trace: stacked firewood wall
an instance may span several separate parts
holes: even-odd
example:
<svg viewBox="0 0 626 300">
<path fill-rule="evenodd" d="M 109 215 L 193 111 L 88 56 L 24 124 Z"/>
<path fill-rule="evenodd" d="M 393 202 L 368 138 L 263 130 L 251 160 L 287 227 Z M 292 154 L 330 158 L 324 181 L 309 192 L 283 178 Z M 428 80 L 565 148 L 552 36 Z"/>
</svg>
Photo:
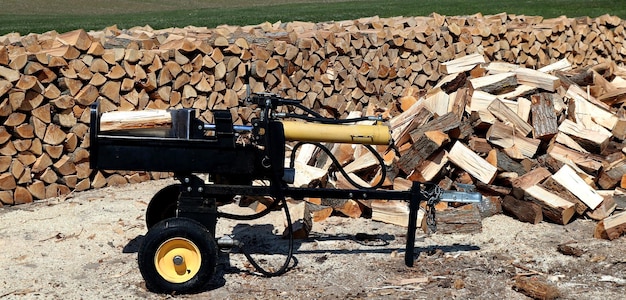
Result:
<svg viewBox="0 0 626 300">
<path fill-rule="evenodd" d="M 578 140 L 585 138 L 581 121 L 561 113 L 553 115 L 550 108 L 556 107 L 567 113 L 570 98 L 553 99 L 560 88 L 574 86 L 582 89 L 570 92 L 588 100 L 587 94 L 604 95 L 600 109 L 614 116 L 607 131 L 618 131 L 605 140 L 580 143 L 587 152 L 600 156 L 607 154 L 606 149 L 624 139 L 621 103 L 624 93 L 621 84 L 608 81 L 620 76 L 626 55 L 625 21 L 613 16 L 544 19 L 540 17 L 502 14 L 450 17 L 434 14 L 427 17 L 365 18 L 356 20 L 322 23 L 266 23 L 246 27 L 222 26 L 212 29 L 196 27 L 155 30 L 147 26 L 121 30 L 114 26 L 95 32 L 79 30 L 61 34 L 54 32 L 26 35 L 10 34 L 0 37 L 0 204 L 19 204 L 89 189 L 161 178 L 170 174 L 93 170 L 89 169 L 89 106 L 98 101 L 101 111 L 182 108 L 196 108 L 201 119 L 212 122 L 211 109 L 230 109 L 236 124 L 245 124 L 255 115 L 254 109 L 239 104 L 246 95 L 248 81 L 251 92 L 270 92 L 298 100 L 327 116 L 344 118 L 351 114 L 381 114 L 395 126 L 396 145 L 405 156 L 395 157 L 380 149 L 396 170 L 396 175 L 407 180 L 438 179 L 442 177 L 423 178 L 431 155 L 439 155 L 449 164 L 463 168 L 462 158 L 469 147 L 474 156 L 485 157 L 501 172 L 504 162 L 510 168 L 517 168 L 550 152 L 565 156 L 572 149 L 546 143 L 557 134 L 553 124 L 541 118 L 559 118 L 558 133 L 579 134 Z M 618 185 L 623 157 L 613 154 L 606 165 L 584 169 L 589 175 L 584 182 L 595 184 L 604 170 L 612 184 L 602 188 L 610 189 Z M 448 174 L 445 178 L 458 181 L 456 175 L 472 182 L 494 183 L 495 171 L 469 170 L 463 174 Z M 429 124 L 430 131 L 416 130 L 430 121 L 458 122 L 447 113 L 458 115 L 459 127 Z M 532 109 L 532 121 L 523 118 L 520 108 L 513 112 L 522 119 L 509 120 L 511 106 Z M 511 135 L 532 140 L 524 144 L 507 142 Z M 548 66 L 543 73 L 553 77 L 536 77 L 535 70 Z M 452 92 L 455 98 L 444 108 L 440 99 L 451 99 Z M 444 150 L 452 157 L 443 157 L 443 145 L 455 145 Z M 573 80 L 564 80 L 575 75 L 561 72 L 578 70 Z M 499 93 L 513 93 L 506 97 L 490 97 Z M 310 158 L 309 164 L 324 165 Z M 454 128 L 460 135 L 449 134 Z"/>
</svg>

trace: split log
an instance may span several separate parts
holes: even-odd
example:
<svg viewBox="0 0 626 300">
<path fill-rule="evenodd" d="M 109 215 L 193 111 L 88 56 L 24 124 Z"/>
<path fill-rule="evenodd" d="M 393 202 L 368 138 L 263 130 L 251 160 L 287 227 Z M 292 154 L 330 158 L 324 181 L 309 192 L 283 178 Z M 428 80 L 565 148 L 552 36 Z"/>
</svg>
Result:
<svg viewBox="0 0 626 300">
<path fill-rule="evenodd" d="M 409 133 L 417 128 L 419 128 L 428 122 L 432 117 L 432 113 L 426 109 L 422 103 L 418 103 L 416 102 L 403 111 L 402 113 L 396 116 L 389 121 L 390 129 L 392 133 L 392 137 L 395 141 L 397 147 L 409 141 L 410 137 Z"/>
<path fill-rule="evenodd" d="M 542 207 L 543 216 L 553 222 L 563 225 L 567 224 L 571 219 L 575 211 L 575 205 L 572 203 L 544 189 L 537 185 L 530 186 L 532 187 L 524 189 L 525 193 L 524 198 L 525 200 L 534 202 Z"/>
<path fill-rule="evenodd" d="M 558 127 L 559 131 L 564 133 L 568 135 L 578 142 L 582 147 L 591 152 L 600 153 L 605 150 L 608 145 L 611 136 L 610 132 L 603 130 L 600 131 L 588 129 L 581 125 L 573 122 L 569 120 L 564 120 Z"/>
<path fill-rule="evenodd" d="M 35 180 L 34 182 L 27 186 L 27 189 L 35 199 L 39 199 L 40 200 L 45 198 L 45 185 L 43 181 Z"/>
<path fill-rule="evenodd" d="M 13 204 L 14 204 L 13 196 L 13 192 L 12 191 L 4 190 L 0 190 L 0 203 L 8 205 Z"/>
<path fill-rule="evenodd" d="M 20 72 L 16 70 L 2 66 L 0 66 L 0 77 L 2 77 L 12 83 L 17 82 L 20 78 Z"/>
<path fill-rule="evenodd" d="M 598 191 L 598 193 L 602 195 L 604 199 L 600 205 L 596 209 L 587 211 L 585 215 L 594 220 L 600 221 L 608 217 L 617 209 L 617 205 L 613 196 L 615 191 Z"/>
<path fill-rule="evenodd" d="M 512 172 L 516 173 L 520 176 L 526 174 L 526 171 L 521 163 L 519 163 L 513 159 L 505 153 L 496 149 L 492 149 L 487 155 L 486 160 L 492 165 L 498 168 L 499 171 Z"/>
<path fill-rule="evenodd" d="M 538 224 L 543 220 L 543 216 L 541 206 L 533 202 L 515 199 L 514 197 L 509 196 L 505 196 L 502 202 L 502 208 L 503 212 L 514 217 L 519 220 L 523 222 L 534 224 Z"/>
<path fill-rule="evenodd" d="M 448 113 L 449 107 L 450 95 L 440 89 L 435 89 L 429 93 L 426 97 L 423 102 L 425 107 L 432 113 L 439 116 L 444 115 Z"/>
<path fill-rule="evenodd" d="M 615 126 L 619 119 L 616 115 L 607 109 L 597 105 L 584 97 L 577 92 L 575 86 L 570 86 L 565 96 L 574 100 L 574 113 L 577 123 L 582 123 L 589 119 L 589 117 L 596 123 L 602 126 L 608 130 L 612 130 Z"/>
<path fill-rule="evenodd" d="M 361 155 L 345 166 L 344 169 L 347 173 L 356 173 L 365 170 L 371 169 L 372 167 L 379 166 L 380 163 L 376 157 L 372 152 L 368 151 L 364 153 L 366 154 Z"/>
<path fill-rule="evenodd" d="M 363 212 L 361 207 L 357 201 L 349 199 L 322 199 L 321 205 L 327 206 L 332 208 L 336 211 L 341 213 L 346 216 L 353 218 L 359 218 Z"/>
<path fill-rule="evenodd" d="M 493 149 L 486 139 L 474 136 L 473 136 L 469 139 L 468 146 L 472 151 L 473 151 L 480 154 L 486 154 L 492 151 Z M 490 161 L 490 163 L 492 163 L 493 164 L 494 163 Z"/>
<path fill-rule="evenodd" d="M 616 138 L 620 140 L 625 140 L 626 138 L 626 119 L 622 118 L 619 118 L 615 123 L 615 125 L 611 131 L 612 135 Z"/>
<path fill-rule="evenodd" d="M 286 228 L 283 233 L 283 237 L 285 238 L 288 236 L 289 228 L 290 225 L 293 233 L 293 239 L 306 239 L 311 231 L 313 226 L 313 222 L 312 215 L 305 201 L 301 201 L 300 203 L 294 204 L 288 203 L 292 224 L 285 224 Z"/>
<path fill-rule="evenodd" d="M 556 173 L 551 177 L 554 179 L 560 184 L 576 196 L 592 210 L 596 208 L 603 201 L 603 197 L 599 195 L 596 191 L 583 181 L 570 166 L 565 165 Z"/>
<path fill-rule="evenodd" d="M 508 187 L 491 184 L 485 184 L 481 182 L 478 182 L 474 185 L 476 185 L 476 189 L 481 192 L 482 195 L 486 197 L 495 196 L 499 197 L 502 196 L 510 194 L 512 191 L 512 189 Z"/>
<path fill-rule="evenodd" d="M 8 170 L 12 163 L 12 157 L 10 156 L 0 156 L 0 172 L 4 172 L 7 170 Z"/>
<path fill-rule="evenodd" d="M 537 152 L 540 144 L 539 140 L 529 138 L 522 136 L 516 135 L 513 127 L 508 126 L 501 122 L 495 122 L 489 129 L 486 135 L 488 141 L 505 149 L 515 147 L 526 157 L 533 158 Z"/>
<path fill-rule="evenodd" d="M 21 186 L 17 186 L 14 191 L 14 204 L 19 204 L 32 203 L 33 201 L 33 197 L 31 194 L 25 187 Z"/>
<path fill-rule="evenodd" d="M 413 144 L 407 152 L 401 156 L 396 165 L 406 174 L 411 174 L 420 163 L 425 160 L 443 146 L 450 141 L 448 135 L 440 131 L 429 131 L 423 133 Z"/>
<path fill-rule="evenodd" d="M 128 182 L 125 177 L 119 174 L 113 174 L 107 178 L 107 185 L 105 186 L 122 186 L 128 184 Z"/>
<path fill-rule="evenodd" d="M 555 137 L 554 141 L 574 150 L 583 153 L 588 153 L 590 152 L 585 149 L 581 146 L 581 145 L 568 135 L 564 133 L 560 132 L 558 132 Z"/>
<path fill-rule="evenodd" d="M 497 168 L 493 166 L 461 143 L 457 141 L 449 152 L 448 157 L 452 162 L 482 182 L 488 184 L 492 182 L 495 177 L 497 170 Z"/>
<path fill-rule="evenodd" d="M 106 131 L 121 130 L 138 129 L 171 128 L 172 119 L 170 112 L 163 110 L 144 110 L 142 111 L 119 111 L 103 113 L 100 119 L 100 131 L 104 132 Z"/>
<path fill-rule="evenodd" d="M 528 136 L 528 135 L 533 129 L 533 127 L 518 116 L 516 112 L 513 111 L 508 107 L 499 99 L 495 99 L 488 107 L 488 111 L 490 112 L 501 121 L 513 127 L 517 133 L 524 137 Z"/>
<path fill-rule="evenodd" d="M 594 231 L 594 237 L 604 239 L 613 240 L 617 238 L 626 233 L 626 211 L 606 218 L 598 223 Z"/>
<path fill-rule="evenodd" d="M 486 62 L 483 55 L 479 54 L 466 55 L 466 56 L 442 63 L 442 71 L 447 74 L 458 73 L 468 71 L 472 69 L 478 65 Z"/>
<path fill-rule="evenodd" d="M 579 152 L 556 143 L 554 143 L 548 148 L 547 152 L 551 157 L 563 163 L 568 165 L 573 168 L 581 168 L 588 172 L 594 173 L 599 171 L 603 167 L 605 162 L 603 158 L 593 154 L 589 153 L 585 153 Z"/>
<path fill-rule="evenodd" d="M 554 105 L 552 101 L 552 95 L 545 93 L 533 95 L 531 97 L 532 106 L 531 107 L 532 115 L 533 137 L 539 139 L 548 139 L 555 135 L 558 131 L 557 117 L 554 109 Z"/>
<path fill-rule="evenodd" d="M 554 92 L 559 85 L 560 81 L 558 77 L 547 74 L 539 71 L 526 68 L 518 68 L 513 71 L 516 75 L 518 82 L 525 85 L 536 87 L 543 89 L 547 91 Z"/>
<path fill-rule="evenodd" d="M 604 189 L 610 189 L 614 188 L 618 184 L 620 184 L 622 179 L 626 173 L 626 159 L 624 157 L 618 161 L 610 164 L 609 168 L 603 168 L 597 181 L 599 186 Z"/>
<path fill-rule="evenodd" d="M 565 59 L 561 59 L 561 60 L 555 62 L 551 64 L 538 69 L 538 71 L 545 73 L 549 73 L 557 71 L 568 71 L 572 69 L 572 65 L 569 60 Z"/>
<path fill-rule="evenodd" d="M 318 204 L 312 203 L 310 202 L 310 198 L 309 200 L 305 199 L 306 202 L 307 200 L 307 205 L 308 209 L 311 213 L 313 222 L 320 222 L 326 219 L 332 215 L 333 211 L 334 210 L 330 207 L 325 206 Z M 320 204 L 322 199 L 317 198 L 321 201 L 319 202 Z"/>
<path fill-rule="evenodd" d="M 408 203 L 401 201 L 377 200 L 371 201 L 372 216 L 372 220 L 407 227 L 409 222 L 409 210 Z M 425 221 L 423 208 L 418 211 L 418 217 L 417 222 L 418 226 L 425 230 Z"/>
<path fill-rule="evenodd" d="M 91 47 L 92 41 L 91 37 L 82 29 L 72 31 L 68 32 L 58 35 L 56 41 L 57 41 L 65 45 L 70 45 L 75 47 L 80 50 L 86 51 Z"/>
<path fill-rule="evenodd" d="M 326 170 L 307 165 L 298 161 L 296 161 L 294 165 L 295 169 L 295 176 L 293 186 L 298 187 L 309 187 L 321 184 L 325 184 L 327 180 L 328 171 Z"/>
<path fill-rule="evenodd" d="M 450 208 L 437 212 L 435 216 L 437 227 L 436 232 L 445 234 L 456 233 L 478 233 L 482 231 L 482 219 L 478 207 L 472 204 L 468 204 L 457 208 Z"/>
<path fill-rule="evenodd" d="M 518 84 L 515 74 L 511 72 L 507 72 L 475 78 L 469 80 L 471 88 L 474 90 L 480 90 L 492 94 L 500 94 L 506 92 L 515 88 Z"/>
<path fill-rule="evenodd" d="M 49 124 L 46 129 L 43 137 L 43 141 L 48 144 L 52 145 L 56 145 L 60 144 L 64 141 L 66 137 L 66 134 L 59 126 L 55 124 Z M 37 128 L 34 129 L 37 130 Z"/>
<path fill-rule="evenodd" d="M 430 121 L 424 125 L 417 128 L 410 132 L 412 142 L 416 142 L 426 131 L 440 131 L 446 133 L 455 137 L 454 131 L 459 128 L 462 124 L 460 118 L 456 115 L 452 113 L 448 113 L 448 114 L 441 116 Z"/>
<path fill-rule="evenodd" d="M 549 177 L 542 183 L 538 185 L 549 191 L 570 202 L 575 205 L 575 210 L 578 215 L 583 215 L 588 209 L 587 205 L 583 202 L 577 197 L 559 183 L 552 177 Z"/>
<path fill-rule="evenodd" d="M 480 203 L 474 205 L 478 208 L 481 218 L 485 218 L 500 214 L 503 212 L 502 207 L 502 203 L 501 196 L 487 196 L 483 195 L 483 197 Z M 489 187 L 494 187 L 493 185 Z M 482 186 L 481 189 L 482 191 Z"/>
<path fill-rule="evenodd" d="M 416 166 L 414 172 L 407 178 L 413 181 L 426 182 L 430 182 L 436 178 L 442 171 L 449 161 L 448 154 L 444 149 L 435 153 L 426 159 L 421 162 Z"/>
<path fill-rule="evenodd" d="M 17 184 L 14 176 L 10 173 L 3 173 L 5 174 L 0 174 L 0 190 L 12 190 L 16 188 Z"/>
</svg>

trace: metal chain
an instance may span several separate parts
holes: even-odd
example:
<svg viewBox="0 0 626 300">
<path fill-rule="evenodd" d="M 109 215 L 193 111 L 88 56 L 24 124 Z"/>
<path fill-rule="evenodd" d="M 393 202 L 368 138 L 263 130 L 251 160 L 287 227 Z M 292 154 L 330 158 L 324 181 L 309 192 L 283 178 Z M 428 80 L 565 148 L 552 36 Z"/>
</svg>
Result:
<svg viewBox="0 0 626 300">
<path fill-rule="evenodd" d="M 437 228 L 436 225 L 435 212 L 436 214 L 435 206 L 440 200 L 443 190 L 441 187 L 435 184 L 427 186 L 420 191 L 426 200 L 427 198 L 426 209 L 426 222 L 430 232 L 436 232 Z"/>
</svg>

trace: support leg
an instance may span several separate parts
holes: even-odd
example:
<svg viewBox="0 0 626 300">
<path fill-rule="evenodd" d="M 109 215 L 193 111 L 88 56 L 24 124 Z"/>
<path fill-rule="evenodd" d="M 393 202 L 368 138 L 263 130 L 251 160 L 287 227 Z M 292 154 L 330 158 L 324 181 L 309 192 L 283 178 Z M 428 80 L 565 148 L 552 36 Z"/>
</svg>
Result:
<svg viewBox="0 0 626 300">
<path fill-rule="evenodd" d="M 408 226 L 406 247 L 405 256 L 405 263 L 407 267 L 412 267 L 414 262 L 414 250 L 415 238 L 417 227 L 417 219 L 419 208 L 420 203 L 422 200 L 422 196 L 420 192 L 421 187 L 419 182 L 413 182 L 411 190 L 411 198 L 409 204 L 409 219 Z"/>
</svg>

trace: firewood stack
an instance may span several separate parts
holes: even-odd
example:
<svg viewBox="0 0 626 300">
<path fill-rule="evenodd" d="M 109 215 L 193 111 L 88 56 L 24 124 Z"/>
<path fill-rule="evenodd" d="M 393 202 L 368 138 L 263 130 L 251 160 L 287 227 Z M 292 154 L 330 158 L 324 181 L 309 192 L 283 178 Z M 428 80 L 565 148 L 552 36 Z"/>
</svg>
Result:
<svg viewBox="0 0 626 300">
<path fill-rule="evenodd" d="M 170 174 L 89 170 L 88 106 L 98 100 L 102 111 L 180 108 L 196 108 L 203 121 L 212 122 L 211 109 L 230 109 L 236 124 L 245 124 L 256 114 L 253 108 L 239 105 L 246 94 L 246 68 L 250 69 L 249 83 L 252 92 L 271 92 L 298 100 L 327 116 L 344 118 L 351 114 L 382 114 L 391 124 L 398 153 L 379 148 L 391 170 L 387 188 L 407 188 L 411 180 L 440 182 L 444 188 L 454 188 L 459 183 L 474 183 L 496 206 L 534 222 L 541 218 L 564 224 L 577 214 L 602 219 L 612 214 L 611 198 L 619 197 L 625 163 L 620 144 L 626 136 L 621 104 L 624 97 L 623 62 L 626 55 L 624 21 L 612 16 L 549 19 L 504 14 L 449 17 L 434 14 L 427 17 L 365 18 L 356 20 L 322 23 L 265 23 L 246 27 L 222 26 L 213 29 L 194 27 L 155 30 L 147 26 L 121 30 L 114 26 L 93 33 L 78 30 L 66 33 L 8 34 L 0 38 L 0 204 L 19 204 L 94 188 L 165 177 Z M 353 177 L 368 185 L 380 176 L 371 157 L 358 146 L 330 145 Z M 354 217 L 368 211 L 380 218 L 402 219 L 404 206 L 387 212 L 375 209 L 398 205 L 379 201 L 364 203 L 321 200 L 316 211 L 329 212 L 328 207 Z M 328 159 L 304 148 L 299 155 L 301 168 L 321 169 L 325 175 L 329 167 Z M 601 223 L 608 233 L 622 219 Z M 336 177 L 335 184 L 341 187 L 343 180 Z M 532 216 L 539 206 L 542 216 Z M 516 201 L 529 206 L 522 210 Z M 584 183 L 585 189 L 572 189 Z"/>
</svg>

